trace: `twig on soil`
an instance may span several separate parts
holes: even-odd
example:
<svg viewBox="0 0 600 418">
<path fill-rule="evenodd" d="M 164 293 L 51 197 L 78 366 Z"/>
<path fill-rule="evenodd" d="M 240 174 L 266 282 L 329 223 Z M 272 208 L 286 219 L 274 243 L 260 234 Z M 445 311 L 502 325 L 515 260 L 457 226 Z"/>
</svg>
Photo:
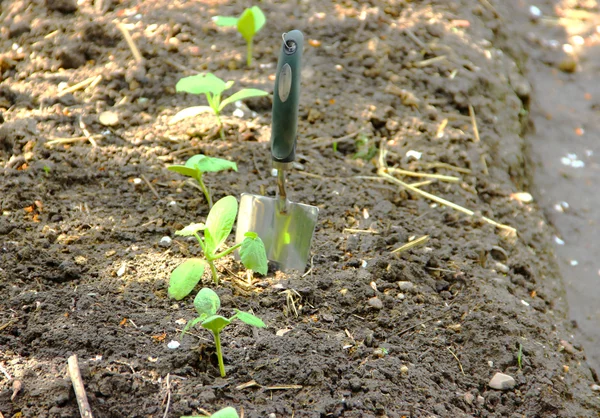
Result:
<svg viewBox="0 0 600 418">
<path fill-rule="evenodd" d="M 443 136 L 444 132 L 445 129 L 448 123 L 448 119 L 446 118 L 444 118 L 438 127 L 436 133 L 436 138 L 440 138 Z"/>
<path fill-rule="evenodd" d="M 482 154 L 481 157 L 481 162 L 483 166 L 483 172 L 485 175 L 489 175 L 488 166 L 487 167 L 487 162 L 486 157 L 487 159 L 487 154 Z"/>
<path fill-rule="evenodd" d="M 417 172 L 390 167 L 386 170 L 390 173 L 401 174 L 399 175 L 414 177 L 419 177 L 432 178 L 448 182 L 453 182 L 455 183 L 461 180 L 459 177 L 436 174 Z"/>
<path fill-rule="evenodd" d="M 78 83 L 59 92 L 58 95 L 61 96 L 68 93 L 72 93 L 89 85 L 91 85 L 95 83 L 99 83 L 102 78 L 102 75 L 96 75 L 98 76 L 93 76 L 88 78 L 85 80 Z"/>
<path fill-rule="evenodd" d="M 390 252 L 395 253 L 400 253 L 409 249 L 425 244 L 429 239 L 429 235 L 424 235 L 407 243 L 396 249 Z"/>
<path fill-rule="evenodd" d="M 430 180 L 427 181 L 425 181 L 413 183 L 410 184 L 411 186 L 416 188 L 421 187 L 432 184 L 434 182 Z"/>
<path fill-rule="evenodd" d="M 164 62 L 180 70 L 181 71 L 193 74 L 198 73 L 194 69 L 187 67 L 168 58 L 164 58 Z"/>
<path fill-rule="evenodd" d="M 314 261 L 314 256 L 312 256 L 310 262 L 310 267 L 308 271 L 302 275 L 302 278 L 306 277 L 307 275 L 311 274 L 311 278 L 312 277 L 312 273 L 314 265 L 313 263 Z"/>
<path fill-rule="evenodd" d="M 422 68 L 433 64 L 446 59 L 446 55 L 442 55 L 413 63 L 414 64 L 412 65 L 418 68 Z"/>
<path fill-rule="evenodd" d="M 462 365 L 459 359 L 456 355 L 452 350 L 450 347 L 447 347 L 448 350 L 457 361 L 462 374 L 465 375 Z"/>
<path fill-rule="evenodd" d="M 87 127 L 83 121 L 82 117 L 79 117 L 79 124 L 80 128 L 88 140 L 94 148 L 98 146 L 95 140 L 87 128 Z"/>
<path fill-rule="evenodd" d="M 90 140 L 90 137 L 84 136 L 80 136 L 76 137 L 68 138 L 63 138 L 55 137 L 49 141 L 45 142 L 45 146 L 50 147 L 54 145 L 61 144 L 68 144 L 77 142 L 88 141 Z M 102 137 L 102 135 L 98 134 L 90 136 L 94 140 L 103 138 Z"/>
<path fill-rule="evenodd" d="M 166 406 L 163 418 L 167 418 L 169 410 L 171 401 L 170 379 L 170 373 L 168 373 L 166 379 L 167 392 L 166 397 Z M 164 401 L 163 399 L 163 403 L 164 405 Z"/>
<path fill-rule="evenodd" d="M 380 148 L 380 153 L 378 161 L 378 167 L 377 174 L 385 179 L 402 187 L 412 192 L 461 212 L 470 216 L 472 216 L 476 213 L 459 205 L 419 189 L 396 178 L 388 174 L 384 156 L 385 152 L 382 141 Z M 516 236 L 517 232 L 515 228 L 497 222 L 489 218 L 482 216 L 481 219 L 486 222 L 498 228 L 507 230 L 511 236 Z"/>
<path fill-rule="evenodd" d="M 0 370 L 7 380 L 10 381 L 12 380 L 12 376 L 10 374 L 5 368 L 3 364 L 4 363 L 0 363 Z"/>
<path fill-rule="evenodd" d="M 404 29 L 404 31 L 408 36 L 410 39 L 414 41 L 417 45 L 423 49 L 427 49 L 427 45 L 420 40 L 411 30 L 407 28 L 408 29 Z"/>
<path fill-rule="evenodd" d="M 324 147 L 331 146 L 335 143 L 345 142 L 352 139 L 360 133 L 364 131 L 368 127 L 363 127 L 355 132 L 338 138 L 323 137 L 319 137 L 312 140 L 313 144 L 310 145 L 310 148 L 320 148 Z"/>
<path fill-rule="evenodd" d="M 159 195 L 154 187 L 148 180 L 144 175 L 141 175 L 142 180 L 144 181 L 154 195 L 159 201 L 160 199 L 160 195 Z"/>
<path fill-rule="evenodd" d="M 421 163 L 424 164 L 426 168 L 444 168 L 455 171 L 465 174 L 470 174 L 473 172 L 469 169 L 468 169 L 451 165 L 446 163 L 440 162 L 434 162 L 430 163 Z"/>
<path fill-rule="evenodd" d="M 121 32 L 133 55 L 135 59 L 138 64 L 143 64 L 144 60 L 142 56 L 134 42 L 127 28 L 123 23 L 117 22 L 116 25 Z"/>
<path fill-rule="evenodd" d="M 301 389 L 304 387 L 301 385 L 296 385 L 292 384 L 291 385 L 287 385 L 267 386 L 263 387 L 268 390 L 286 390 L 297 389 Z"/>
<path fill-rule="evenodd" d="M 0 326 L 0 331 L 8 327 L 14 323 L 18 322 L 17 321 L 16 319 L 11 319 L 11 320 L 4 324 Z"/>
<path fill-rule="evenodd" d="M 344 228 L 343 233 L 360 233 L 375 234 L 379 234 L 380 232 L 375 230 L 371 228 L 367 229 L 360 229 L 348 228 Z"/>
<path fill-rule="evenodd" d="M 477 122 L 475 116 L 475 112 L 473 106 L 469 104 L 468 109 L 469 107 L 469 114 L 471 121 L 475 138 L 475 142 L 480 142 L 479 130 L 478 129 Z"/>
<path fill-rule="evenodd" d="M 93 416 L 87 397 L 83 383 L 78 363 L 77 357 L 78 356 L 74 354 L 68 358 L 68 371 L 74 390 L 79 408 L 80 414 L 82 418 L 93 418 Z"/>
</svg>

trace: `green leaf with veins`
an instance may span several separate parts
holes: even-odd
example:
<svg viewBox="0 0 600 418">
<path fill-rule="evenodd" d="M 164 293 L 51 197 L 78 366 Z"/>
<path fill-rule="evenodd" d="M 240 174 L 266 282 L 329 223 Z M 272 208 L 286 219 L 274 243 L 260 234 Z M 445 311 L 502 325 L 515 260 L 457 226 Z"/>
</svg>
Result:
<svg viewBox="0 0 600 418">
<path fill-rule="evenodd" d="M 205 224 L 203 223 L 192 223 L 182 229 L 175 232 L 175 235 L 182 236 L 193 236 L 199 231 L 203 231 L 205 228 Z"/>
<path fill-rule="evenodd" d="M 221 94 L 226 88 L 226 84 L 223 80 L 211 73 L 204 73 L 182 78 L 176 83 L 176 92 L 185 92 L 193 94 L 204 94 L 209 93 L 213 95 Z"/>
<path fill-rule="evenodd" d="M 218 295 L 212 289 L 208 288 L 202 288 L 195 297 L 194 302 L 194 306 L 199 315 L 205 318 L 216 314 L 220 308 L 220 299 Z"/>
<path fill-rule="evenodd" d="M 226 170 L 231 169 L 237 172 L 237 164 L 233 162 L 224 159 L 213 157 L 209 157 L 202 154 L 198 154 L 191 157 L 186 161 L 185 166 L 187 167 L 194 168 L 204 173 L 209 172 L 217 172 Z"/>
<path fill-rule="evenodd" d="M 235 312 L 236 311 L 235 317 L 237 318 L 248 325 L 253 326 L 259 328 L 266 328 L 265 324 L 261 319 L 254 315 L 253 314 L 236 309 Z"/>
<path fill-rule="evenodd" d="M 215 203 L 208 216 L 206 222 L 206 228 L 204 232 L 205 236 L 206 251 L 213 255 L 216 253 L 220 246 L 224 243 L 231 232 L 238 210 L 238 204 L 236 198 L 232 196 L 226 196 Z"/>
<path fill-rule="evenodd" d="M 239 250 L 239 255 L 244 266 L 263 275 L 266 275 L 268 270 L 268 264 L 266 252 L 264 244 L 260 237 L 255 232 L 247 232 Z"/>
<path fill-rule="evenodd" d="M 169 296 L 177 300 L 181 300 L 190 293 L 201 279 L 205 269 L 206 261 L 195 258 L 187 260 L 181 264 L 171 273 L 168 291 Z"/>
<path fill-rule="evenodd" d="M 231 320 L 219 315 L 213 315 L 204 320 L 201 325 L 205 328 L 211 331 L 216 334 L 221 333 L 222 329 L 231 323 Z"/>
<path fill-rule="evenodd" d="M 268 95 L 268 92 L 258 89 L 253 89 L 243 89 L 233 94 L 227 98 L 222 101 L 219 107 L 219 112 L 224 108 L 231 103 L 248 98 L 264 96 Z"/>
</svg>

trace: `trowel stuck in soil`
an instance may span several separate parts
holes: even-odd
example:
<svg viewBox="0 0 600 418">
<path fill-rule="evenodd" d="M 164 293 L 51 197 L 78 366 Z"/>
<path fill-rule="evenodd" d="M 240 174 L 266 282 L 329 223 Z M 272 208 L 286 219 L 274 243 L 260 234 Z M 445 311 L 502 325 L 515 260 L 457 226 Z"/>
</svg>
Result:
<svg viewBox="0 0 600 418">
<path fill-rule="evenodd" d="M 260 236 L 265 244 L 268 259 L 278 268 L 282 270 L 294 269 L 303 272 L 306 266 L 310 252 L 311 243 L 318 216 L 318 207 L 292 202 L 287 198 L 285 172 L 291 168 L 296 155 L 298 109 L 301 86 L 301 58 L 304 45 L 304 37 L 300 31 L 295 30 L 284 34 L 277 68 L 273 100 L 271 143 L 271 153 L 274 167 L 277 173 L 278 197 L 274 198 L 249 194 L 242 194 L 236 236 L 236 241 L 241 243 L 247 231 L 254 231 Z"/>
</svg>

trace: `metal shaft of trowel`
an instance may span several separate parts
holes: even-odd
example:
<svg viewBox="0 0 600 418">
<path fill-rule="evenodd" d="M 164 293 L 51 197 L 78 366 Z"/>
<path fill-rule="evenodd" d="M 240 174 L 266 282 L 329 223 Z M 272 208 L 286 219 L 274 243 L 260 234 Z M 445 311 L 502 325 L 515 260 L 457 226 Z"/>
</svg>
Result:
<svg viewBox="0 0 600 418">
<path fill-rule="evenodd" d="M 293 163 L 284 163 L 273 161 L 273 166 L 277 171 L 278 198 L 278 211 L 281 215 L 287 212 L 287 203 L 288 205 L 287 195 L 285 187 L 286 177 L 286 170 L 290 169 Z"/>
</svg>

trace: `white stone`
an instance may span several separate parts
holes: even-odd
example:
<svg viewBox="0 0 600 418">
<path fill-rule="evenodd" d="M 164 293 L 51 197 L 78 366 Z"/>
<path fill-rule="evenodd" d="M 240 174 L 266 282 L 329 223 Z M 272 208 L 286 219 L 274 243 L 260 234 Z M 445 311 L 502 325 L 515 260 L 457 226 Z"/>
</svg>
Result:
<svg viewBox="0 0 600 418">
<path fill-rule="evenodd" d="M 490 381 L 488 385 L 493 389 L 502 390 L 509 390 L 514 388 L 516 384 L 515 380 L 512 376 L 501 373 L 496 373 Z"/>
</svg>

